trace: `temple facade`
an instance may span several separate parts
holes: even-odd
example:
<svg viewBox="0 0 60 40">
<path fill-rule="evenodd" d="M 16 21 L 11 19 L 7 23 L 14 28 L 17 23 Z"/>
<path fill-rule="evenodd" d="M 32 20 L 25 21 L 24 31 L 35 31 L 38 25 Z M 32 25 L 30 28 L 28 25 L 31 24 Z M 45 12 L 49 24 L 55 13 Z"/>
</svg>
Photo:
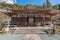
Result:
<svg viewBox="0 0 60 40">
<path fill-rule="evenodd" d="M 52 17 L 55 16 L 58 12 L 56 12 L 56 10 L 50 9 L 48 7 L 47 9 L 35 9 L 35 7 L 31 5 L 29 5 L 28 7 L 26 7 L 26 9 L 12 9 L 12 10 L 10 10 L 8 9 L 8 10 L 5 10 L 6 11 L 2 10 L 2 11 L 0 10 L 1 12 L 3 12 L 4 14 L 8 16 L 8 19 L 9 21 L 8 22 L 6 21 L 7 24 L 9 24 L 9 25 L 14 27 L 16 26 L 16 27 L 45 27 L 45 26 L 51 26 L 53 24 Z M 3 11 L 4 11 L 4 12 Z M 6 20 L 6 19 L 5 19 Z M 9 23 L 8 23 L 9 22 Z"/>
<path fill-rule="evenodd" d="M 18 27 L 32 27 L 43 26 L 47 26 L 53 24 L 51 17 L 57 14 L 53 11 L 52 13 L 52 10 L 42 9 L 28 9 L 16 10 L 15 9 L 13 10 L 11 11 L 13 12 L 6 14 L 11 17 L 10 25 L 16 25 Z"/>
</svg>

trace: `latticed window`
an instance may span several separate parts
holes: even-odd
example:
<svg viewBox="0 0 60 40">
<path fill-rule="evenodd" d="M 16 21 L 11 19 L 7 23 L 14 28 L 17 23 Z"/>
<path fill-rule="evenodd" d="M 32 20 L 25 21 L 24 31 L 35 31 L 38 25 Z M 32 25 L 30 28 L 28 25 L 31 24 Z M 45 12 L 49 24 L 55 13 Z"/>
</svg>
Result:
<svg viewBox="0 0 60 40">
<path fill-rule="evenodd" d="M 48 17 L 45 17 L 45 21 L 50 21 L 52 20 Z"/>
<path fill-rule="evenodd" d="M 18 20 L 20 22 L 25 22 L 26 21 L 27 23 L 27 18 L 23 17 L 19 17 Z"/>
<path fill-rule="evenodd" d="M 19 20 L 20 23 L 22 21 L 22 17 L 19 17 L 18 21 Z"/>
<path fill-rule="evenodd" d="M 17 22 L 18 20 L 18 18 L 16 17 L 12 17 L 11 21 L 13 21 Z"/>
<path fill-rule="evenodd" d="M 12 17 L 11 22 L 12 25 L 17 25 L 18 19 L 17 17 Z"/>
<path fill-rule="evenodd" d="M 40 21 L 38 22 L 43 21 L 43 18 L 41 17 L 39 18 L 35 18 L 35 21 Z"/>
</svg>

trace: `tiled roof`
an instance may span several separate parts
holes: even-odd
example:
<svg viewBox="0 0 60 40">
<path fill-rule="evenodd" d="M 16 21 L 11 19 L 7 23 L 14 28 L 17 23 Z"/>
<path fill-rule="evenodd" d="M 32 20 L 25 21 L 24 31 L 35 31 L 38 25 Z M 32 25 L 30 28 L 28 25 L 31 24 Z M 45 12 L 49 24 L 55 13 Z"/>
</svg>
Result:
<svg viewBox="0 0 60 40">
<path fill-rule="evenodd" d="M 0 9 L 0 12 L 11 12 L 11 10 L 5 9 Z"/>
</svg>

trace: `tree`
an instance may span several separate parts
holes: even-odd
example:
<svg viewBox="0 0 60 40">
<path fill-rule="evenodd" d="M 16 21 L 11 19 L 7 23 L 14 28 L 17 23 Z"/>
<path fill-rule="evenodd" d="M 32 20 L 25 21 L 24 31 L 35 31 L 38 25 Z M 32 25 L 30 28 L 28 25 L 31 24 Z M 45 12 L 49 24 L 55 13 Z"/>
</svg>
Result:
<svg viewBox="0 0 60 40">
<path fill-rule="evenodd" d="M 46 0 L 46 4 L 47 8 L 51 8 L 52 6 L 50 2 L 48 1 L 50 0 Z"/>
<path fill-rule="evenodd" d="M 45 2 L 42 6 L 42 8 L 46 8 Z"/>
<path fill-rule="evenodd" d="M 58 4 L 58 8 L 60 11 L 60 4 Z"/>
<path fill-rule="evenodd" d="M 58 5 L 54 5 L 53 8 L 54 9 L 58 10 Z"/>
<path fill-rule="evenodd" d="M 58 4 L 51 7 L 55 8 L 54 9 L 60 10 L 60 4 Z"/>
</svg>

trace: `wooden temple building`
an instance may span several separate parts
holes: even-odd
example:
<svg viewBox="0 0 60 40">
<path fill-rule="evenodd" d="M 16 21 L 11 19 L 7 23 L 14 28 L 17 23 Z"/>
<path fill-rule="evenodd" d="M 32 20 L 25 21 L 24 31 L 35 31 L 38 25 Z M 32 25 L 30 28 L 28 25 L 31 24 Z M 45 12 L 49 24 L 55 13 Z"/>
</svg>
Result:
<svg viewBox="0 0 60 40">
<path fill-rule="evenodd" d="M 41 26 L 45 26 L 53 24 L 51 17 L 57 14 L 57 13 L 51 10 L 47 9 L 26 9 L 18 10 L 20 9 L 17 10 L 13 9 L 15 10 L 11 10 L 13 11 L 6 14 L 11 17 L 10 25 L 16 25 L 18 27 L 34 27 Z"/>
<path fill-rule="evenodd" d="M 15 32 L 20 33 L 18 32 L 22 33 L 40 33 L 41 27 L 44 29 L 45 28 L 46 30 L 48 26 L 50 29 L 53 29 L 53 24 L 52 17 L 56 15 L 58 13 L 60 13 L 56 10 L 47 8 L 48 9 L 37 9 L 33 8 L 32 10 L 32 6 L 30 9 L 30 5 L 29 7 L 26 8 L 28 9 L 17 9 L 7 10 L 3 10 L 5 11 L 0 10 L 2 12 L 0 14 L 5 14 L 8 18 L 3 20 L 3 24 L 7 25 L 7 28 L 10 29 L 8 27 L 14 27 L 11 29 L 15 28 L 17 28 L 15 29 L 20 28 Z M 33 31 L 34 31 L 35 32 L 33 32 Z"/>
</svg>

